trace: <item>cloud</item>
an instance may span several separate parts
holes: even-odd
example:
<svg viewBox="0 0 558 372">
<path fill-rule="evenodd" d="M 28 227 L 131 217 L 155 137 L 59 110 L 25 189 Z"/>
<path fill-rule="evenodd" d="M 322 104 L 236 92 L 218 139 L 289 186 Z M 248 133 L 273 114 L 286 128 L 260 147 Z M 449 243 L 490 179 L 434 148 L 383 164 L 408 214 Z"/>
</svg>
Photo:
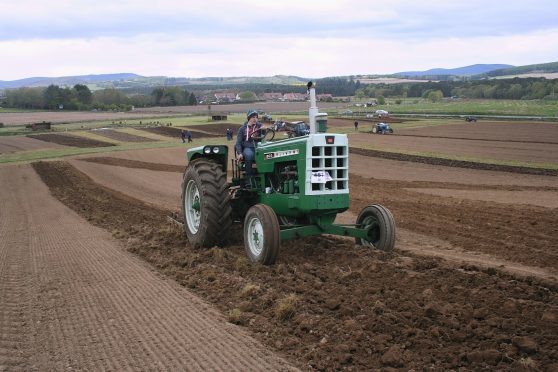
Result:
<svg viewBox="0 0 558 372">
<path fill-rule="evenodd" d="M 2 56 L 0 79 L 7 80 L 33 76 L 56 76 L 98 73 L 133 72 L 138 74 L 194 77 L 213 76 L 264 76 L 283 74 L 316 77 L 339 75 L 385 73 L 441 67 L 449 68 L 478 63 L 495 63 L 524 64 L 558 61 L 557 29 L 558 8 L 549 0 L 509 1 L 504 4 L 477 0 L 461 1 L 406 1 L 324 0 L 320 2 L 293 0 L 273 1 L 239 0 L 233 2 L 221 0 L 191 1 L 160 0 L 155 4 L 151 1 L 53 1 L 20 0 L 3 4 L 0 14 L 0 48 Z"/>
</svg>

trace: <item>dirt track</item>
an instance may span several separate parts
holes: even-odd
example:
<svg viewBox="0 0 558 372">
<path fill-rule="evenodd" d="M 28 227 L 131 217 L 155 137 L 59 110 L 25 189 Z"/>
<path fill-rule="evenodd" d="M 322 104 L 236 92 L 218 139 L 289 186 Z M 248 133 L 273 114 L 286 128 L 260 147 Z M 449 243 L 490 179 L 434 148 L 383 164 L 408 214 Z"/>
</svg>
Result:
<svg viewBox="0 0 558 372">
<path fill-rule="evenodd" d="M 212 307 L 172 281 L 161 277 L 147 265 L 119 247 L 120 243 L 104 230 L 94 227 L 53 198 L 32 168 L 28 166 L 0 167 L 0 189 L 10 196 L 1 198 L 0 230 L 2 238 L 0 244 L 0 370 L 186 370 L 238 370 L 263 369 L 284 370 L 289 368 L 286 363 L 265 349 L 240 329 L 230 325 Z"/>
<path fill-rule="evenodd" d="M 373 202 L 384 204 L 394 212 L 398 227 L 396 251 L 391 255 L 356 247 L 351 240 L 329 237 L 311 238 L 283 243 L 278 264 L 272 267 L 253 266 L 245 258 L 239 232 L 234 233 L 226 249 L 195 250 L 165 219 L 166 210 L 176 210 L 179 203 L 181 168 L 185 163 L 184 148 L 168 150 L 129 151 L 95 159 L 35 164 L 35 168 L 55 196 L 91 223 L 107 230 L 130 251 L 150 263 L 163 274 L 195 292 L 225 314 L 235 313 L 228 320 L 247 330 L 262 343 L 284 355 L 295 365 L 303 369 L 371 370 L 375 369 L 496 370 L 554 370 L 558 368 L 558 267 L 558 209 L 551 204 L 558 199 L 558 180 L 556 176 L 521 174 L 408 162 L 351 154 L 351 209 L 342 218 L 353 221 L 360 208 Z M 274 312 L 279 301 L 294 294 L 296 301 L 295 315 L 289 320 L 280 320 Z M 78 367 L 99 367 L 90 357 Z M 29 241 L 36 231 L 29 235 L 23 234 L 12 241 Z M 484 141 L 466 140 L 469 150 Z M 90 351 L 104 356 L 103 343 Z M 137 300 L 148 303 L 159 296 L 154 294 Z M 386 141 L 400 141 L 396 136 L 377 136 Z M 150 363 L 158 357 L 149 355 L 144 358 Z M 30 356 L 22 356 L 19 363 L 26 363 Z M 430 137 L 431 144 L 445 140 Z M 8 285 L 0 288 L 6 291 L 14 285 Z"/>
</svg>

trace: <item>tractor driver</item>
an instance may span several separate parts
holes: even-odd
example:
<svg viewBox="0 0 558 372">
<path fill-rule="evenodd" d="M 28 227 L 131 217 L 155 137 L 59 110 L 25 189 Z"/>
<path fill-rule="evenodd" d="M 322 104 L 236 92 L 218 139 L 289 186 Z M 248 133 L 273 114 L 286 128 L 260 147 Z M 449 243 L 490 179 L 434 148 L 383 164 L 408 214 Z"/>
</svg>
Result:
<svg viewBox="0 0 558 372">
<path fill-rule="evenodd" d="M 235 149 L 238 161 L 244 161 L 245 165 L 245 172 L 247 177 L 252 177 L 252 166 L 255 156 L 255 141 L 251 134 L 255 133 L 262 126 L 258 120 L 258 112 L 255 110 L 249 110 L 247 113 L 247 121 L 238 131 Z M 259 137 L 259 134 L 254 134 L 255 137 Z"/>
</svg>

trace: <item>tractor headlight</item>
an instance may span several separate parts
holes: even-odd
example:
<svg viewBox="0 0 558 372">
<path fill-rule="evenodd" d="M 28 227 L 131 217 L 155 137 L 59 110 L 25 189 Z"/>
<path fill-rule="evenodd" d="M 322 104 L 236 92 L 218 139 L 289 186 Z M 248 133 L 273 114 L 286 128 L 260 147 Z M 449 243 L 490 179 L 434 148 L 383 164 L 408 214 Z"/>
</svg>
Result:
<svg viewBox="0 0 558 372">
<path fill-rule="evenodd" d="M 212 152 L 215 154 L 219 153 L 219 147 L 216 146 L 212 148 Z"/>
<path fill-rule="evenodd" d="M 204 153 L 206 154 L 210 154 L 211 152 L 211 148 L 209 147 L 205 147 L 204 149 Z"/>
</svg>

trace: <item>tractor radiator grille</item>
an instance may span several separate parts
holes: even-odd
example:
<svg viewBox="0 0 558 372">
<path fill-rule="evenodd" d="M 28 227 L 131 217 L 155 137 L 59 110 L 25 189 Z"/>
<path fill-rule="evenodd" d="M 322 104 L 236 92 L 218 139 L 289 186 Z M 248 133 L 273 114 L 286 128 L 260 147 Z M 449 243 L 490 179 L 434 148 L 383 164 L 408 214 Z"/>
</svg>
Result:
<svg viewBox="0 0 558 372">
<path fill-rule="evenodd" d="M 348 193 L 348 146 L 344 144 L 339 145 L 315 145 L 311 147 L 311 153 L 308 160 L 307 189 L 307 194 L 317 194 L 330 193 L 334 194 L 341 193 Z M 316 182 L 318 178 L 325 176 L 322 181 Z"/>
</svg>

